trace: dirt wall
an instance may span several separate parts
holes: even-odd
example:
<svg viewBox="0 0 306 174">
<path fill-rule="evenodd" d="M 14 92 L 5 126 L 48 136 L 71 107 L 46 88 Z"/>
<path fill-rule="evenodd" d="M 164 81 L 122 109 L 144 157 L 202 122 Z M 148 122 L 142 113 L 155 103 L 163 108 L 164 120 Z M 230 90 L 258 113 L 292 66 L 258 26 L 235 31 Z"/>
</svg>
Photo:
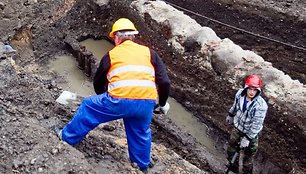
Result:
<svg viewBox="0 0 306 174">
<path fill-rule="evenodd" d="M 270 157 L 281 166 L 289 172 L 298 166 L 304 168 L 304 155 L 302 142 L 297 139 L 304 139 L 304 126 L 302 125 L 305 120 L 303 115 L 305 99 L 305 86 L 298 81 L 293 80 L 282 72 L 274 68 L 271 63 L 265 61 L 265 57 L 261 57 L 252 52 L 243 50 L 239 46 L 231 44 L 225 39 L 220 42 L 217 39 L 213 40 L 207 35 L 208 41 L 204 44 L 194 39 L 194 45 L 200 45 L 199 52 L 192 53 L 179 49 L 175 42 L 184 45 L 188 37 L 193 31 L 189 29 L 193 23 L 192 19 L 185 21 L 180 12 L 175 13 L 175 9 L 172 9 L 162 2 L 143 3 L 139 0 L 136 5 L 139 11 L 142 15 L 154 21 L 161 27 L 155 32 L 167 34 L 168 44 L 178 51 L 170 58 L 164 55 L 166 61 L 173 79 L 173 97 L 177 99 L 205 122 L 210 123 L 222 130 L 228 130 L 224 125 L 224 119 L 230 106 L 235 88 L 242 86 L 244 78 L 247 74 L 254 73 L 261 74 L 265 83 L 263 89 L 265 97 L 269 104 L 269 110 L 264 130 L 262 134 L 261 151 Z M 294 64 L 288 64 L 283 61 L 279 61 L 288 67 L 294 67 Z M 209 66 L 205 66 L 206 61 L 212 63 L 213 71 Z M 184 26 L 176 24 L 179 18 L 181 23 L 189 24 Z M 169 30 L 164 31 L 165 28 Z"/>
<path fill-rule="evenodd" d="M 273 69 L 272 65 L 265 62 L 266 59 L 284 70 L 291 68 L 294 79 L 303 79 L 303 68 L 299 68 L 298 61 L 282 61 L 287 57 L 267 56 L 258 57 L 253 54 L 246 53 L 243 48 L 254 48 L 250 46 L 241 48 L 230 41 L 222 38 L 233 36 L 227 33 L 228 29 L 220 28 L 215 32 L 208 28 L 203 29 L 202 34 L 190 35 L 191 29 L 183 28 L 192 25 L 201 26 L 208 21 L 190 21 L 189 17 L 165 4 L 161 6 L 154 6 L 160 1 L 135 1 L 132 6 L 130 1 L 76 1 L 68 0 L 57 2 L 19 1 L 15 5 L 9 1 L 5 1 L 1 15 L 9 13 L 3 20 L 9 20 L 0 34 L 4 38 L 8 38 L 7 32 L 13 36 L 13 46 L 16 46 L 18 53 L 10 58 L 1 59 L 1 91 L 0 106 L 2 110 L 1 121 L 1 134 L 5 135 L 1 140 L 1 171 L 8 172 L 15 170 L 28 173 L 40 171 L 52 172 L 97 172 L 95 167 L 104 161 L 110 164 L 124 156 L 124 147 L 100 134 L 101 128 L 96 131 L 76 149 L 67 145 L 62 145 L 51 132 L 51 125 L 58 124 L 62 125 L 72 117 L 74 111 L 59 105 L 53 102 L 62 90 L 56 84 L 60 77 L 50 72 L 46 72 L 45 66 L 50 59 L 54 59 L 56 54 L 65 54 L 69 53 L 65 43 L 66 38 L 71 37 L 76 40 L 81 40 L 89 37 L 99 38 L 108 34 L 112 22 L 121 17 L 127 17 L 134 21 L 136 26 L 141 31 L 137 41 L 153 48 L 159 53 L 166 65 L 172 82 L 171 95 L 202 121 L 209 125 L 211 133 L 217 137 L 220 151 L 224 150 L 223 146 L 228 135 L 229 128 L 225 126 L 224 120 L 237 88 L 243 85 L 243 77 L 249 72 L 260 72 L 268 83 L 264 88 L 264 96 L 269 104 L 269 111 L 261 137 L 258 160 L 264 161 L 270 159 L 281 168 L 271 168 L 259 164 L 259 172 L 282 173 L 305 171 L 305 153 L 304 148 L 305 136 L 304 102 L 295 96 L 304 96 L 305 85 L 294 81 L 283 73 Z M 219 173 L 224 169 L 219 166 L 211 166 L 215 157 L 207 158 L 208 154 L 201 154 L 202 150 L 189 136 L 180 137 L 178 132 L 164 125 L 159 120 L 155 120 L 153 125 L 155 141 L 163 144 L 170 149 L 179 152 L 174 161 L 175 165 L 180 166 L 178 161 L 185 158 L 195 166 L 188 164 L 189 172 L 202 170 L 202 172 Z M 238 49 L 242 53 L 260 61 L 250 61 L 250 57 L 228 56 L 228 60 L 236 60 L 225 63 L 224 59 L 228 52 L 221 53 L 225 46 L 229 52 L 234 52 Z M 113 172 L 138 172 L 128 167 L 128 160 L 118 162 L 116 166 L 124 163 L 124 167 L 116 167 Z M 210 11 L 222 9 L 223 5 L 220 0 L 221 5 L 212 4 Z M 299 53 L 289 49 L 288 58 L 293 53 L 294 60 Z M 12 15 L 8 7 L 14 10 L 20 9 L 20 14 Z M 184 1 L 186 6 L 196 8 L 209 6 L 191 5 Z M 28 39 L 29 43 L 22 39 L 18 40 L 18 33 Z M 156 134 L 160 131 L 165 131 L 165 135 L 171 135 L 173 138 Z M 238 32 L 234 36 L 243 39 L 245 35 Z M 279 18 L 266 15 L 270 22 Z M 236 14 L 246 14 L 241 9 L 237 8 Z M 279 49 L 268 54 L 280 55 Z M 103 151 L 97 142 L 101 143 L 107 150 Z M 167 166 L 167 159 L 163 159 L 162 166 Z M 177 17 L 170 20 L 167 15 Z M 171 172 L 164 168 L 158 172 L 165 171 Z M 234 4 L 227 9 L 235 8 Z M 104 145 L 102 140 L 108 140 Z M 187 154 L 197 154 L 192 157 Z M 240 42 L 247 43 L 247 39 Z M 281 50 L 288 50 L 283 46 Z M 27 131 L 22 132 L 19 127 Z M 10 131 L 4 128 L 11 127 Z M 178 166 L 177 171 L 182 171 Z M 270 72 L 266 76 L 264 72 Z M 18 137 L 18 141 L 12 144 Z"/>
</svg>

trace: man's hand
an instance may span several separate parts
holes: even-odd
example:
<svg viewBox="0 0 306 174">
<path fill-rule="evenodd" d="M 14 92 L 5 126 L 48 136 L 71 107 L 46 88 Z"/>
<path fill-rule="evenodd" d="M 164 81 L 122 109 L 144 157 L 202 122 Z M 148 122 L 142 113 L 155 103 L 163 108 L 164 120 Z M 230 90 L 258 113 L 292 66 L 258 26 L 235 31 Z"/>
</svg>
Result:
<svg viewBox="0 0 306 174">
<path fill-rule="evenodd" d="M 250 141 L 245 137 L 243 137 L 240 143 L 240 147 L 241 149 L 249 146 Z"/>
<path fill-rule="evenodd" d="M 166 106 L 161 106 L 158 104 L 156 105 L 153 112 L 156 114 L 165 114 L 165 116 L 168 112 L 170 108 L 170 105 L 167 101 L 165 105 Z"/>
<path fill-rule="evenodd" d="M 228 116 L 226 118 L 226 124 L 228 125 L 232 125 L 233 123 L 234 117 Z"/>
</svg>

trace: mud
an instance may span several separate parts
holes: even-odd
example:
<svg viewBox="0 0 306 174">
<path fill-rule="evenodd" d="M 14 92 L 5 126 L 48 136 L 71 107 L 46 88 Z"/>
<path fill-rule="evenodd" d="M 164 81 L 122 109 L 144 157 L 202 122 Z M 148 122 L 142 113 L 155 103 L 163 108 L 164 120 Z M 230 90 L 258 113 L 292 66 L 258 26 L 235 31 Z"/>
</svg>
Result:
<svg viewBox="0 0 306 174">
<path fill-rule="evenodd" d="M 305 84 L 306 82 L 305 72 L 306 68 L 305 64 L 306 54 L 306 43 L 305 36 L 306 32 L 304 19 L 306 14 L 294 14 L 298 11 L 304 11 L 305 2 L 301 1 L 287 4 L 281 1 L 265 2 L 259 1 L 258 4 L 251 2 L 237 3 L 237 1 L 222 1 L 218 2 L 212 1 L 207 1 L 203 2 L 199 0 L 184 1 L 168 0 L 166 1 L 189 10 L 198 14 L 199 15 L 185 11 L 185 13 L 189 15 L 197 21 L 200 25 L 211 27 L 217 34 L 220 38 L 229 38 L 244 49 L 251 50 L 263 57 L 267 61 L 271 62 L 273 66 L 283 71 L 294 79 L 296 79 Z M 282 10 L 276 11 L 275 6 Z M 218 23 L 208 19 L 216 20 L 221 23 Z M 262 37 L 269 38 L 264 40 Z M 233 28 L 233 27 L 241 29 L 239 30 Z M 253 36 L 258 35 L 263 37 Z M 294 5 L 300 6 L 299 8 Z M 289 11 L 286 13 L 283 11 Z"/>
<path fill-rule="evenodd" d="M 0 2 L 1 29 L 0 34 L 3 43 L 8 40 L 18 52 L 14 54 L 5 54 L 0 61 L 1 78 L 0 105 L 0 135 L 0 173 L 140 173 L 136 168 L 132 167 L 127 158 L 123 127 L 120 121 L 102 125 L 90 134 L 77 147 L 72 147 L 58 140 L 52 130 L 54 125 L 62 126 L 70 120 L 79 103 L 69 107 L 58 104 L 55 100 L 63 90 L 57 84 L 63 80 L 59 75 L 47 69 L 48 61 L 59 55 L 70 54 L 66 39 L 71 38 L 80 41 L 89 38 L 98 39 L 106 36 L 113 21 L 119 17 L 129 17 L 141 32 L 138 41 L 147 45 L 158 51 L 167 66 L 172 81 L 171 96 L 178 101 L 203 122 L 210 126 L 209 132 L 216 142 L 216 147 L 222 155 L 229 130 L 223 123 L 236 89 L 230 86 L 221 74 L 206 68 L 197 69 L 200 59 L 206 56 L 198 52 L 200 46 L 194 43 L 185 43 L 186 51 L 182 53 L 174 49 L 167 41 L 171 36 L 171 30 L 167 25 L 161 26 L 148 15 L 141 18 L 130 5 L 131 1 L 84 1 L 63 0 L 59 1 L 12 1 Z M 306 46 L 304 14 L 295 12 L 306 7 L 305 2 L 301 1 L 284 2 L 280 1 L 240 1 L 180 1 L 170 0 L 169 2 L 225 23 L 265 36 L 301 47 Z M 256 173 L 306 173 L 305 128 L 304 109 L 292 107 L 284 101 L 276 104 L 269 103 L 269 111 L 261 137 L 256 166 Z M 222 157 L 213 155 L 192 137 L 178 128 L 166 116 L 156 115 L 152 123 L 154 145 L 152 149 L 153 159 L 156 164 L 150 171 L 154 173 L 222 173 L 226 161 Z M 221 38 L 228 37 L 245 49 L 253 50 L 276 67 L 300 82 L 306 84 L 305 67 L 305 51 L 255 37 L 212 22 L 184 11 L 200 24 L 211 27 Z M 272 100 L 266 97 L 267 101 Z"/>
</svg>

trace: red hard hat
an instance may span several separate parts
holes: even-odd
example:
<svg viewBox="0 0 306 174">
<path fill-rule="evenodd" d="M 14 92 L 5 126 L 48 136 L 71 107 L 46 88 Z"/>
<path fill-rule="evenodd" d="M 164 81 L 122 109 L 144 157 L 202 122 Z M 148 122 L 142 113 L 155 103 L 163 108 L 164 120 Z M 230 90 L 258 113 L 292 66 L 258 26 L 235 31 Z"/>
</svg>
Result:
<svg viewBox="0 0 306 174">
<path fill-rule="evenodd" d="M 255 75 L 252 75 L 248 76 L 245 82 L 246 85 L 253 87 L 260 88 L 262 86 L 262 82 L 260 78 L 258 77 L 260 76 Z"/>
</svg>

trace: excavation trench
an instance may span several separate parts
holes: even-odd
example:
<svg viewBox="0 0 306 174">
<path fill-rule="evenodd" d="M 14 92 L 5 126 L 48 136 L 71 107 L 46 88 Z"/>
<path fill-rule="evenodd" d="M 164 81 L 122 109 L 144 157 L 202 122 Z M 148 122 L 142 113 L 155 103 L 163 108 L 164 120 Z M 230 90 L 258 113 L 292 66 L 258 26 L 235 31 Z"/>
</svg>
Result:
<svg viewBox="0 0 306 174">
<path fill-rule="evenodd" d="M 99 62 L 102 56 L 114 46 L 108 40 L 102 40 L 87 39 L 79 43 L 80 49 L 75 49 L 71 55 L 65 55 L 57 56 L 55 60 L 51 61 L 48 66 L 50 70 L 63 77 L 63 82 L 58 84 L 63 90 L 72 92 L 82 97 L 93 95 L 95 95 L 92 84 L 92 74 L 85 73 L 91 71 L 87 67 L 97 68 L 91 62 L 83 59 L 88 59 L 92 60 L 97 59 L 93 62 Z M 181 140 L 180 136 L 192 137 L 200 144 L 206 147 L 209 152 L 217 156 L 224 158 L 224 155 L 217 150 L 215 143 L 208 134 L 208 126 L 201 122 L 189 112 L 180 104 L 171 98 L 167 99 L 171 106 L 171 110 L 167 116 L 169 117 L 168 122 L 170 122 L 177 131 L 175 133 L 168 130 L 171 126 L 162 125 L 158 119 L 154 119 L 153 124 L 154 122 L 153 129 L 158 133 L 153 133 L 154 137 L 153 141 L 160 143 L 163 143 L 170 147 L 173 145 L 165 143 L 169 141 L 176 142 L 177 147 L 173 149 L 184 158 L 202 169 L 210 171 L 211 170 L 206 161 L 198 160 L 198 157 L 189 157 L 188 153 L 194 153 L 184 146 L 186 140 Z M 88 146 L 93 146 L 91 140 L 89 140 L 77 148 L 87 154 L 88 158 L 94 158 L 97 163 L 103 159 L 103 155 L 96 155 L 99 154 L 97 147 L 103 147 L 103 145 L 98 145 L 91 149 L 85 148 Z M 171 136 L 172 138 L 160 136 L 160 134 Z M 71 49 L 73 44 L 67 46 Z M 183 147 L 176 148 L 181 145 Z M 183 134 L 179 136 L 176 134 Z M 76 54 L 76 57 L 72 56 Z M 98 139 L 93 141 L 99 141 Z M 186 149 L 183 152 L 182 149 Z"/>
<path fill-rule="evenodd" d="M 90 96 L 91 95 L 95 95 L 92 84 L 92 80 L 84 72 L 86 72 L 87 65 L 82 65 L 85 67 L 81 67 L 79 61 L 87 62 L 74 57 L 72 53 L 72 55 L 65 55 L 57 56 L 55 60 L 51 61 L 48 66 L 50 70 L 58 74 L 64 78 L 62 83 L 57 84 L 64 90 L 72 92 L 82 97 Z M 201 122 L 189 112 L 180 104 L 174 99 L 170 97 L 168 101 L 170 103 L 171 109 L 168 115 L 173 122 L 184 132 L 186 132 L 195 138 L 201 144 L 206 147 L 214 154 L 218 155 L 219 152 L 215 148 L 216 146 L 213 140 L 209 137 L 208 132 L 208 126 Z M 94 59 L 98 60 L 95 62 L 99 62 L 104 54 L 112 48 L 113 48 L 113 44 L 106 40 L 101 40 L 87 39 L 79 43 L 80 47 L 83 47 L 83 51 L 75 55 L 82 56 L 79 54 L 84 54 L 88 51 L 92 53 Z"/>
<path fill-rule="evenodd" d="M 178 101 L 182 106 L 178 105 L 174 102 L 171 104 L 174 109 L 170 112 L 171 122 L 175 122 L 177 125 L 165 124 L 167 119 L 162 117 L 158 116 L 153 120 L 153 135 L 156 139 L 154 141 L 159 142 L 174 150 L 184 158 L 201 169 L 213 172 L 222 171 L 225 163 L 225 152 L 227 133 L 227 129 L 223 126 L 224 118 L 231 103 L 234 95 L 235 89 L 228 87 L 228 83 L 221 78 L 209 69 L 203 68 L 199 69 L 194 67 L 206 56 L 198 53 L 198 45 L 195 43 L 186 43 L 186 52 L 182 53 L 176 50 L 173 46 L 166 41 L 171 37 L 171 29 L 165 25 L 160 27 L 157 23 L 148 16 L 145 16 L 146 23 L 132 11 L 129 10 L 129 4 L 124 2 L 120 3 L 116 3 L 109 9 L 105 6 L 98 6 L 94 3 L 82 3 L 82 1 L 75 6 L 64 20 L 69 21 L 69 23 L 59 22 L 59 27 L 68 27 L 77 32 L 67 34 L 63 38 L 63 46 L 71 53 L 73 57 L 66 56 L 58 58 L 53 66 L 64 65 L 71 65 L 78 70 L 77 65 L 84 71 L 75 77 L 68 76 L 68 83 L 64 84 L 63 89 L 76 90 L 84 90 L 81 92 L 76 92 L 84 96 L 93 94 L 90 78 L 92 79 L 99 60 L 93 57 L 94 51 L 98 46 L 94 40 L 87 40 L 88 48 L 93 48 L 89 52 L 80 47 L 79 42 L 91 37 L 95 39 L 100 38 L 108 33 L 112 22 L 107 22 L 122 16 L 128 17 L 136 23 L 141 33 L 138 39 L 141 43 L 151 46 L 159 52 L 168 69 L 170 77 L 172 81 L 171 97 L 175 98 L 169 102 Z M 257 158 L 255 166 L 257 172 L 268 173 L 283 173 L 285 172 L 270 161 L 270 154 L 260 149 Z M 206 154 L 214 154 L 220 164 L 214 166 L 213 158 Z M 82 19 L 86 19 L 86 27 L 84 28 L 75 18 Z M 70 85 L 69 82 L 74 77 L 78 84 Z M 279 110 L 271 108 L 271 113 L 279 114 Z M 83 88 L 73 89 L 69 86 L 81 86 Z M 186 125 L 186 118 L 190 119 L 190 125 Z M 186 108 L 193 113 L 183 113 Z M 93 151 L 85 150 L 89 154 L 94 153 L 94 147 Z M 209 135 L 213 140 L 207 139 L 207 130 Z M 108 14 L 109 11 L 116 15 L 112 15 Z M 270 140 L 269 134 L 265 139 Z M 74 38 L 79 38 L 77 42 Z M 102 10 L 106 13 L 101 14 Z M 205 124 L 210 128 L 206 128 Z"/>
<path fill-rule="evenodd" d="M 164 144 L 175 151 L 185 159 L 199 168 L 212 173 L 217 173 L 213 166 L 207 162 L 207 157 L 204 153 L 208 153 L 220 159 L 225 159 L 225 154 L 224 149 L 226 145 L 221 135 L 213 128 L 209 129 L 207 125 L 206 125 L 186 109 L 174 99 L 170 97 L 168 101 L 171 106 L 171 110 L 168 115 L 169 118 L 166 119 L 157 114 L 153 120 L 153 142 Z M 51 61 L 48 66 L 50 70 L 58 74 L 63 77 L 63 82 L 58 84 L 63 90 L 69 91 L 75 93 L 81 97 L 85 97 L 91 95 L 95 95 L 92 84 L 93 73 L 97 67 L 97 65 L 103 55 L 113 47 L 112 43 L 104 39 L 96 40 L 90 38 L 79 42 L 76 40 L 66 40 L 67 47 L 71 54 L 57 56 L 55 60 Z M 93 141 L 100 141 L 96 139 L 90 139 L 79 146 L 78 149 L 86 154 L 88 158 L 94 158 L 94 161 L 99 164 L 102 159 L 107 158 L 107 155 L 100 151 L 99 149 L 106 145 L 99 145 Z M 265 169 L 260 170 L 279 171 L 271 162 L 260 155 L 260 159 L 264 161 Z M 202 149 L 206 149 L 199 153 L 197 152 Z M 86 148 L 92 145 L 92 149 Z M 169 125 L 166 124 L 168 121 Z"/>
<path fill-rule="evenodd" d="M 74 1 L 62 1 L 65 8 L 59 7 L 59 11 L 53 10 L 47 15 L 34 21 L 32 25 L 18 29 L 12 41 L 19 54 L 9 59 L 1 59 L 1 72 L 16 75 L 2 84 L 6 90 L 0 100 L 5 116 L 0 115 L 3 121 L 8 114 L 20 117 L 12 119 L 10 123 L 18 122 L 15 127 L 24 126 L 29 133 L 25 134 L 20 133 L 18 140 L 36 138 L 32 141 L 13 143 L 1 141 L 1 147 L 11 161 L 7 165 L 19 170 L 25 169 L 33 173 L 37 172 L 39 165 L 29 164 L 34 163 L 45 149 L 36 152 L 30 151 L 36 143 L 38 148 L 42 146 L 53 153 L 48 153 L 54 160 L 49 160 L 45 168 L 53 172 L 85 171 L 74 166 L 75 162 L 85 165 L 85 170 L 90 171 L 87 167 L 97 168 L 95 172 L 102 173 L 112 169 L 116 162 L 127 157 L 125 152 L 126 146 L 124 133 L 111 129 L 115 127 L 123 127 L 121 122 L 110 123 L 106 132 L 104 125 L 99 127 L 75 148 L 61 144 L 50 132 L 49 128 L 53 125 L 58 125 L 62 126 L 70 120 L 76 108 L 67 108 L 54 102 L 63 89 L 75 92 L 84 97 L 93 94 L 91 81 L 99 62 L 95 55 L 95 51 L 89 48 L 97 48 L 101 51 L 99 45 L 106 44 L 105 40 L 100 43 L 101 36 L 107 36 L 113 22 L 120 17 L 130 18 L 135 24 L 141 34 L 135 40 L 156 50 L 166 65 L 171 81 L 171 104 L 172 108 L 168 117 L 163 115 L 155 115 L 152 122 L 153 141 L 156 145 L 153 149 L 153 158 L 162 158 L 166 155 L 172 154 L 164 162 L 162 170 L 160 165 L 154 169 L 159 173 L 163 173 L 172 162 L 190 173 L 208 172 L 213 173 L 223 173 L 226 164 L 225 153 L 226 142 L 230 128 L 225 125 L 224 120 L 238 87 L 243 86 L 243 77 L 249 73 L 261 73 L 267 85 L 263 87 L 264 97 L 270 105 L 264 128 L 261 135 L 259 149 L 255 161 L 255 173 L 275 173 L 279 174 L 297 171 L 305 171 L 306 152 L 304 147 L 305 137 L 305 100 L 303 100 L 305 85 L 295 82 L 283 73 L 275 70 L 270 64 L 252 54 L 248 54 L 244 57 L 232 55 L 238 50 L 244 54 L 240 47 L 234 45 L 227 39 L 220 39 L 215 42 L 200 42 L 188 35 L 200 27 L 183 14 L 159 1 L 145 1 L 139 0 L 131 6 L 131 0 L 123 1 L 104 1 L 86 0 Z M 286 66 L 283 70 L 297 79 L 303 81 L 305 66 L 297 64 L 304 61 L 299 59 L 292 65 L 283 57 L 270 56 L 269 60 L 279 67 Z M 43 67 L 48 61 L 55 59 L 48 66 L 58 73 L 45 74 L 45 69 L 36 74 L 32 73 L 41 70 L 37 66 Z M 252 16 L 254 25 L 257 19 L 252 14 L 237 8 L 236 12 L 245 16 Z M 14 130 L 9 126 L 5 125 L 0 128 L 6 134 L 14 135 Z M 227 28 L 219 28 L 218 32 L 225 36 L 231 37 Z M 129 164 L 116 170 L 119 173 L 134 173 L 127 170 Z M 215 39 L 212 31 L 205 28 L 209 35 L 199 35 L 199 40 L 210 36 Z M 156 156 L 162 144 L 166 148 L 167 154 Z M 210 12 L 218 10 L 220 5 L 215 0 L 211 6 Z M 181 162 L 182 158 L 194 165 L 187 169 Z M 201 4 L 197 0 L 184 4 L 196 9 L 195 4 Z M 268 55 L 278 55 L 280 51 L 268 49 Z M 263 50 L 267 47 L 258 44 L 255 50 Z M 205 20 L 197 19 L 199 24 L 210 24 Z M 38 136 L 44 138 L 45 146 L 40 144 Z M 105 53 L 112 46 L 111 44 L 104 49 L 101 54 Z M 239 38 L 245 38 L 241 33 L 234 33 Z M 82 43 L 87 44 L 88 50 L 81 47 Z M 272 22 L 275 16 L 266 15 Z M 53 152 L 54 143 L 64 147 L 56 147 Z M 59 164 L 62 159 L 70 162 Z M 12 88 L 6 87 L 6 83 L 11 84 Z M 247 43 L 250 41 L 246 39 L 240 42 Z M 285 53 L 291 55 L 293 49 Z M 169 151 L 174 150 L 179 157 Z M 36 127 L 35 131 L 31 130 L 31 126 Z M 245 48 L 254 48 L 251 44 Z M 296 60 L 300 55 L 292 56 Z M 228 64 L 227 60 L 235 60 Z M 195 166 L 202 172 L 196 171 Z M 86 161 L 81 157 L 85 155 Z M 30 81 L 33 74 L 34 80 Z M 28 122 L 24 118 L 30 118 Z M 53 162 L 57 162 L 55 168 Z M 37 127 L 42 130 L 36 131 Z"/>
</svg>

